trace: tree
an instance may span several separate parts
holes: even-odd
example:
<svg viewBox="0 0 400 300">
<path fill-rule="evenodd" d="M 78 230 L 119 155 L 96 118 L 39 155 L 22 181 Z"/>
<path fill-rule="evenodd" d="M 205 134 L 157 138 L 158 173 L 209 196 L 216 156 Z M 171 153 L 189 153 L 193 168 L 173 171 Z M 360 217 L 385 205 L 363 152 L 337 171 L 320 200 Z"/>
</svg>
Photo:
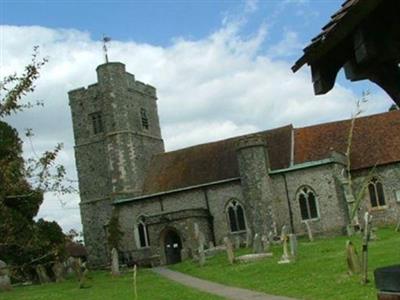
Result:
<svg viewBox="0 0 400 300">
<path fill-rule="evenodd" d="M 38 47 L 34 47 L 32 59 L 21 75 L 13 74 L 4 78 L 0 82 L 0 215 L 0 259 L 4 260 L 11 265 L 14 277 L 24 276 L 32 270 L 32 265 L 38 262 L 43 263 L 48 262 L 62 255 L 65 238 L 59 225 L 55 222 L 48 222 L 42 219 L 34 222 L 34 217 L 36 216 L 43 201 L 43 193 L 49 191 L 55 191 L 61 193 L 71 192 L 73 188 L 69 183 L 65 185 L 65 168 L 55 162 L 58 154 L 62 148 L 62 144 L 56 145 L 53 150 L 46 151 L 39 157 L 24 159 L 22 155 L 22 142 L 17 131 L 3 119 L 6 117 L 42 103 L 38 102 L 34 103 L 23 101 L 23 97 L 35 89 L 34 83 L 39 77 L 39 71 L 47 62 L 47 58 L 39 59 Z M 32 131 L 28 130 L 26 134 L 29 139 L 32 135 Z"/>
</svg>

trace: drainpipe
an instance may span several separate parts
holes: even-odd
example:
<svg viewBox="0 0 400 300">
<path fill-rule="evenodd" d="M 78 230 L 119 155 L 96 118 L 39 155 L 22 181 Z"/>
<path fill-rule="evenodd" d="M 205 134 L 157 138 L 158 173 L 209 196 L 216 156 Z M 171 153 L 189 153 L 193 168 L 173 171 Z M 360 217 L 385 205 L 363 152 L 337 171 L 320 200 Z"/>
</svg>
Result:
<svg viewBox="0 0 400 300">
<path fill-rule="evenodd" d="M 282 174 L 284 180 L 286 195 L 288 206 L 289 212 L 289 216 L 291 232 L 292 234 L 296 233 L 294 231 L 293 217 L 293 214 L 291 206 L 291 202 L 290 200 L 288 188 L 286 175 L 287 174 L 283 173 Z"/>
</svg>

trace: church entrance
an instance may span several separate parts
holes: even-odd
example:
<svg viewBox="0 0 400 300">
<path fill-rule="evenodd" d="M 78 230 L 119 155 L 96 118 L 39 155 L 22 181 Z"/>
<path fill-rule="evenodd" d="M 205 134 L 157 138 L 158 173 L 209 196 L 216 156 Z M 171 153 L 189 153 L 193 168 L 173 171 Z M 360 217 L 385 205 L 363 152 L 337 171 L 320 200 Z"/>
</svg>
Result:
<svg viewBox="0 0 400 300">
<path fill-rule="evenodd" d="M 164 248 L 166 259 L 166 263 L 169 264 L 174 264 L 180 262 L 181 262 L 181 252 L 182 246 L 180 237 L 178 233 L 174 230 L 169 229 L 165 234 L 164 243 Z"/>
</svg>

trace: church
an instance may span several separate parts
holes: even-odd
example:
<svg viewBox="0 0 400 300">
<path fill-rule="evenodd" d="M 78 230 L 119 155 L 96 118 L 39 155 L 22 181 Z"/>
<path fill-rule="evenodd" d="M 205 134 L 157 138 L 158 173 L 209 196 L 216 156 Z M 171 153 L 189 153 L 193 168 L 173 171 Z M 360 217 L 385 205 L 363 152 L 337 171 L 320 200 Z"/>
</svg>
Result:
<svg viewBox="0 0 400 300">
<path fill-rule="evenodd" d="M 225 236 L 244 242 L 248 233 L 268 234 L 276 228 L 287 225 L 291 232 L 300 235 L 306 233 L 306 222 L 315 234 L 343 234 L 349 222 L 349 212 L 354 200 L 349 190 L 346 153 L 351 120 L 346 120 L 299 128 L 290 125 L 169 152 L 165 152 L 158 116 L 156 88 L 139 81 L 125 69 L 125 65 L 117 61 L 97 66 L 97 83 L 70 91 L 69 96 L 75 142 L 75 154 L 80 190 L 80 207 L 85 241 L 90 264 L 94 266 L 108 266 L 111 250 L 107 244 L 108 226 L 111 216 L 116 213 L 123 234 L 119 249 L 123 261 L 149 262 L 153 265 L 177 263 L 199 247 L 194 237 L 195 226 L 203 233 L 207 244 L 221 245 Z M 350 159 L 353 191 L 362 198 L 359 215 L 366 211 L 372 213 L 374 225 L 397 223 L 400 212 L 400 111 L 389 112 L 355 119 Z"/>
</svg>

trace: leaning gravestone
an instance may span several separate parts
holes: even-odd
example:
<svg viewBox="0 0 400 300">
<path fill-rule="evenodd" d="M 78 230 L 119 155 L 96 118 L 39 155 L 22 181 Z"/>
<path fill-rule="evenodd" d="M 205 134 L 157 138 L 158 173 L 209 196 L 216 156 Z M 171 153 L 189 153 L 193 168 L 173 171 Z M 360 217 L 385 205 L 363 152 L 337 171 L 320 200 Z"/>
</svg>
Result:
<svg viewBox="0 0 400 300">
<path fill-rule="evenodd" d="M 48 276 L 46 269 L 43 265 L 39 264 L 40 265 L 37 265 L 35 269 L 39 279 L 39 282 L 42 284 L 48 283 L 50 282 L 50 278 Z"/>
<path fill-rule="evenodd" d="M 118 252 L 116 248 L 113 248 L 111 251 L 111 272 L 112 276 L 118 276 L 120 275 L 119 266 L 119 261 Z"/>
<path fill-rule="evenodd" d="M 0 260 L 0 291 L 10 291 L 12 288 L 10 279 L 9 274 L 9 269 L 6 263 L 5 262 Z"/>
<path fill-rule="evenodd" d="M 55 281 L 58 282 L 62 282 L 66 279 L 64 277 L 65 273 L 65 269 L 64 266 L 61 262 L 57 261 L 56 261 L 52 267 L 52 271 L 53 271 L 55 277 Z"/>
<path fill-rule="evenodd" d="M 262 243 L 261 241 L 261 237 L 257 232 L 254 237 L 253 244 L 253 253 L 262 253 L 263 251 Z"/>
<path fill-rule="evenodd" d="M 228 237 L 225 237 L 224 239 L 224 243 L 226 247 L 226 251 L 229 263 L 232 264 L 233 264 L 235 259 L 233 246 L 232 243 Z"/>
</svg>

